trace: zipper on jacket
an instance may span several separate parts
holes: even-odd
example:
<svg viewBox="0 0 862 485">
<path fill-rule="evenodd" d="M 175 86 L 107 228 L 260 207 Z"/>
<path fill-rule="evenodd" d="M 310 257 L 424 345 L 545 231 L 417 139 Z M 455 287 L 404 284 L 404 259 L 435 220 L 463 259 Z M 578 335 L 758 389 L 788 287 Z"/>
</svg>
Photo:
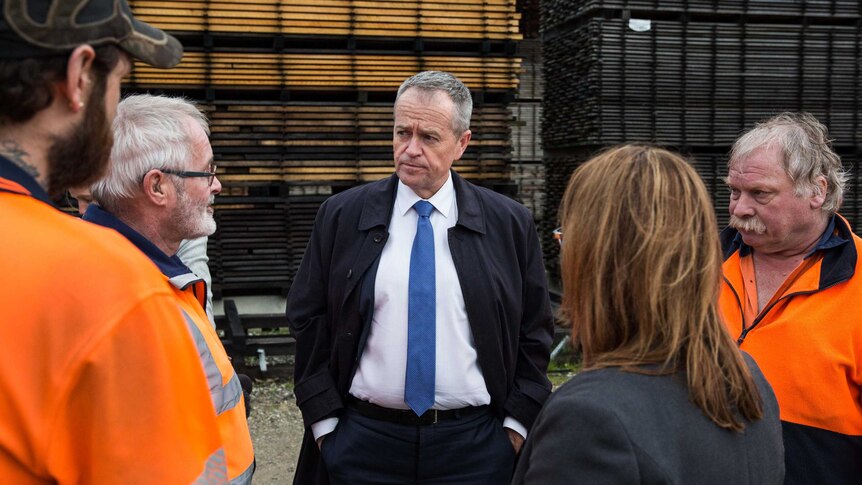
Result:
<svg viewBox="0 0 862 485">
<path fill-rule="evenodd" d="M 737 344 L 741 345 L 749 332 L 756 327 L 771 309 L 780 302 L 785 299 L 803 295 L 809 295 L 824 290 L 844 281 L 841 281 L 829 286 L 810 291 L 802 291 L 788 294 L 781 297 L 763 310 L 750 326 L 742 330 L 740 336 L 737 340 Z M 737 295 L 737 300 L 740 307 L 740 311 L 742 312 L 741 304 Z M 733 290 L 736 295 L 735 288 L 734 290 Z"/>
<path fill-rule="evenodd" d="M 742 307 L 741 300 L 734 286 L 730 282 L 726 276 L 723 276 L 724 281 L 731 290 L 733 294 L 736 299 L 740 314 L 744 325 L 744 312 Z M 744 327 L 740 336 L 737 340 L 737 346 L 741 345 L 746 335 L 748 330 Z"/>
</svg>

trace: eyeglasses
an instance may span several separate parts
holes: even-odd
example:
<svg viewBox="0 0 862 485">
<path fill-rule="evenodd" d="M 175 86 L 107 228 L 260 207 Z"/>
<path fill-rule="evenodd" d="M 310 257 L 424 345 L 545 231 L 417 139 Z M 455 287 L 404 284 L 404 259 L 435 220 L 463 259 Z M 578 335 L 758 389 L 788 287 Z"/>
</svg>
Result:
<svg viewBox="0 0 862 485">
<path fill-rule="evenodd" d="M 561 227 L 557 227 L 559 228 L 554 229 L 552 233 L 554 239 L 557 243 L 560 248 L 562 245 L 563 232 Z"/>
<path fill-rule="evenodd" d="M 210 171 L 206 172 L 194 171 L 181 171 L 169 169 L 160 169 L 160 171 L 164 173 L 178 176 L 183 178 L 187 178 L 208 177 L 208 185 L 211 186 L 213 182 L 216 175 L 217 165 L 214 164 L 210 166 Z"/>
</svg>

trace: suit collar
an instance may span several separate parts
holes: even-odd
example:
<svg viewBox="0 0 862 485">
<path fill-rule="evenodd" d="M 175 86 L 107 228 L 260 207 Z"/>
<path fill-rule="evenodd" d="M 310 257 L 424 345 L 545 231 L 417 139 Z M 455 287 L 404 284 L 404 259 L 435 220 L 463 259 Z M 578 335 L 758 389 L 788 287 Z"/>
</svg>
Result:
<svg viewBox="0 0 862 485">
<path fill-rule="evenodd" d="M 370 185 L 368 194 L 364 201 L 362 212 L 360 216 L 358 228 L 361 232 L 379 226 L 388 226 L 393 208 L 397 185 L 399 180 L 396 174 L 392 174 L 389 178 Z"/>
<path fill-rule="evenodd" d="M 459 213 L 458 221 L 458 225 L 482 234 L 486 234 L 486 226 L 482 202 L 478 194 L 479 189 L 466 181 L 453 171 L 451 171 Z"/>
</svg>

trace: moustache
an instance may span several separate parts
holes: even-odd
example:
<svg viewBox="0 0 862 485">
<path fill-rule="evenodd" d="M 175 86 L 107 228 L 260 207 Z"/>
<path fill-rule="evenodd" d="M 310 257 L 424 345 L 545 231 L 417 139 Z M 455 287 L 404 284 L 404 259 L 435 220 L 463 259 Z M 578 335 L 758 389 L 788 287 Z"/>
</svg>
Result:
<svg viewBox="0 0 862 485">
<path fill-rule="evenodd" d="M 766 226 L 757 216 L 753 216 L 742 218 L 735 216 L 731 216 L 729 223 L 730 226 L 736 229 L 758 234 L 762 234 L 766 232 Z"/>
</svg>

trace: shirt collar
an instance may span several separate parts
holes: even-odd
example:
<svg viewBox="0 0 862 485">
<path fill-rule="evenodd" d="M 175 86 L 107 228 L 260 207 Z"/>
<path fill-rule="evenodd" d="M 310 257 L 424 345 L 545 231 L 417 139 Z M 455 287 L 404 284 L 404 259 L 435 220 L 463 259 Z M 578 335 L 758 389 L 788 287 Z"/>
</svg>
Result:
<svg viewBox="0 0 862 485">
<path fill-rule="evenodd" d="M 38 182 L 21 168 L 10 160 L 0 155 L 0 178 L 9 180 L 17 184 L 28 192 L 23 192 L 15 191 L 34 198 L 52 206 L 54 205 L 47 193 Z"/>
<path fill-rule="evenodd" d="M 832 249 L 850 241 L 841 236 L 836 230 L 836 216 L 833 214 L 830 219 L 826 229 L 815 247 L 806 257 L 806 259 L 818 251 Z"/>
<path fill-rule="evenodd" d="M 455 198 L 454 187 L 451 172 L 447 172 L 447 180 L 435 194 L 431 198 L 427 199 L 442 216 L 449 218 L 452 214 L 453 205 Z M 395 212 L 403 216 L 411 209 L 416 202 L 423 199 L 419 196 L 409 187 L 399 180 L 397 190 L 395 205 Z"/>
<path fill-rule="evenodd" d="M 816 246 L 805 256 L 805 260 L 819 251 L 831 249 L 842 245 L 850 241 L 842 236 L 836 231 L 836 215 L 832 214 L 826 228 Z M 733 244 L 739 247 L 739 254 L 742 258 L 752 253 L 752 248 L 744 243 L 741 233 L 737 232 L 733 240 Z"/>
<path fill-rule="evenodd" d="M 115 230 L 125 237 L 155 263 L 163 274 L 169 278 L 173 278 L 193 273 L 176 255 L 170 257 L 148 239 L 112 214 L 95 204 L 91 204 L 82 218 L 92 223 Z"/>
</svg>

